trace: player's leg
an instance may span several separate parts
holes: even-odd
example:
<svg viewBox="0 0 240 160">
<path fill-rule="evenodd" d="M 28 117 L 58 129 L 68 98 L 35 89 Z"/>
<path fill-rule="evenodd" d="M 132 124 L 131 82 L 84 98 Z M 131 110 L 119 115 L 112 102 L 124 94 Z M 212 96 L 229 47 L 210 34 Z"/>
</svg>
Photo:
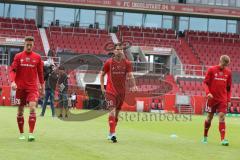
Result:
<svg viewBox="0 0 240 160">
<path fill-rule="evenodd" d="M 217 105 L 215 104 L 218 103 L 212 100 L 208 100 L 205 110 L 207 112 L 207 116 L 205 121 L 204 124 L 204 136 L 202 141 L 203 143 L 207 143 L 208 132 L 211 126 L 212 118 L 213 120 L 214 113 L 216 113 L 216 109 Z"/>
<path fill-rule="evenodd" d="M 44 101 L 42 108 L 42 112 L 41 112 L 40 116 L 44 116 L 46 109 L 47 103 L 50 96 L 49 90 L 46 90 Z"/>
<path fill-rule="evenodd" d="M 120 108 L 116 108 L 115 113 L 116 111 L 115 116 L 115 120 L 116 126 L 117 126 L 119 118 L 119 114 L 121 110 Z"/>
<path fill-rule="evenodd" d="M 207 115 L 206 119 L 204 123 L 204 137 L 202 141 L 203 143 L 207 143 L 208 132 L 211 126 L 212 118 L 213 120 L 214 113 L 209 112 Z"/>
<path fill-rule="evenodd" d="M 33 141 L 35 140 L 35 136 L 34 138 L 33 133 L 35 128 L 36 120 L 36 102 L 34 101 L 30 101 L 29 104 L 30 113 L 28 122 L 29 124 L 29 135 L 28 139 L 29 141 Z"/>
<path fill-rule="evenodd" d="M 106 93 L 105 98 L 106 98 L 107 108 L 109 111 L 108 123 L 109 125 L 109 132 L 108 139 L 115 143 L 117 142 L 115 130 L 116 126 L 116 101 L 117 103 L 116 98 L 116 96 L 110 93 Z"/>
<path fill-rule="evenodd" d="M 18 105 L 17 118 L 17 122 L 20 134 L 19 138 L 20 140 L 24 140 L 25 139 L 24 132 L 24 107 L 26 104 L 26 93 L 23 91 L 25 90 L 21 90 L 17 89 L 16 94 L 16 99 L 19 101 L 17 102 L 19 106 Z"/>
<path fill-rule="evenodd" d="M 229 143 L 225 138 L 225 132 L 226 128 L 225 121 L 225 115 L 227 112 L 227 103 L 221 103 L 218 105 L 219 125 L 219 129 L 221 140 L 221 144 L 224 146 L 228 146 L 229 144 Z"/>
<path fill-rule="evenodd" d="M 219 130 L 221 138 L 221 144 L 224 146 L 228 146 L 229 144 L 228 140 L 225 139 L 225 133 L 226 129 L 225 120 L 225 113 L 221 112 L 219 112 Z"/>
<path fill-rule="evenodd" d="M 35 128 L 36 120 L 36 106 L 38 99 L 39 95 L 37 90 L 28 90 L 27 93 L 27 100 L 30 112 L 29 114 L 29 118 L 28 122 L 29 126 L 29 134 L 28 139 L 29 141 L 33 141 L 35 140 L 35 136 L 34 138 L 33 133 Z"/>
<path fill-rule="evenodd" d="M 24 106 L 25 105 L 21 104 L 18 106 L 17 121 L 20 134 L 19 139 L 21 140 L 25 140 L 24 131 Z"/>
<path fill-rule="evenodd" d="M 109 135 L 108 139 L 112 140 L 113 143 L 116 143 L 117 142 L 116 133 L 116 107 L 112 106 L 109 108 L 109 120 L 108 118 L 109 126 Z"/>
<path fill-rule="evenodd" d="M 123 94 L 119 94 L 121 95 L 117 96 L 117 104 L 116 102 L 117 107 L 115 111 L 116 111 L 115 115 L 115 119 L 116 125 L 116 127 L 119 119 L 119 114 L 121 110 L 121 108 L 123 104 L 125 97 L 125 95 Z"/>
</svg>

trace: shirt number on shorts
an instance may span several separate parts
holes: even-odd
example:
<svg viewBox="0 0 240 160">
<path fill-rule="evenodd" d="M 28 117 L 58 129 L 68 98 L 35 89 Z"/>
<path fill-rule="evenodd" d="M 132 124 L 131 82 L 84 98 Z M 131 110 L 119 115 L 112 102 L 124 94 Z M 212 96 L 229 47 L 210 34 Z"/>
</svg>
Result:
<svg viewBox="0 0 240 160">
<path fill-rule="evenodd" d="M 113 102 L 114 101 L 111 100 L 107 101 L 107 106 L 113 106 Z"/>
<path fill-rule="evenodd" d="M 15 104 L 19 105 L 20 103 L 20 99 L 15 99 L 14 104 Z"/>
</svg>

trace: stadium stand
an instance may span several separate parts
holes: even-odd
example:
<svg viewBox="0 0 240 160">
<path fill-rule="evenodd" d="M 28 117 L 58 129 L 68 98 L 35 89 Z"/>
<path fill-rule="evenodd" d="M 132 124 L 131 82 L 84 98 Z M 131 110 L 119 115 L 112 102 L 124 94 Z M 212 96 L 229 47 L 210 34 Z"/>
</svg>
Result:
<svg viewBox="0 0 240 160">
<path fill-rule="evenodd" d="M 5 65 L 0 65 L 0 86 L 9 86 L 10 85 L 9 74 L 9 67 Z"/>
<path fill-rule="evenodd" d="M 203 79 L 201 78 L 190 78 L 182 77 L 178 77 L 177 81 L 178 87 L 179 85 L 179 90 L 181 94 L 192 95 L 200 95 L 204 96 L 205 94 L 204 88 L 203 85 Z"/>
<path fill-rule="evenodd" d="M 199 65 L 199 63 L 197 59 L 192 52 L 191 48 L 188 45 L 186 41 L 182 38 L 178 38 L 178 37 L 175 30 L 169 29 L 155 28 L 145 27 L 147 28 L 142 27 L 122 26 L 118 26 L 118 32 L 117 34 L 120 40 L 125 41 L 130 41 L 134 44 L 132 45 L 145 46 L 166 47 L 171 47 L 175 49 L 178 54 L 179 58 L 182 60 L 183 64 L 188 64 Z"/>
<path fill-rule="evenodd" d="M 51 47 L 58 51 L 63 50 L 61 51 L 67 50 L 73 52 L 79 53 L 83 53 L 88 54 L 86 53 L 95 54 L 106 54 L 106 51 L 104 50 L 104 46 L 107 42 L 111 42 L 112 41 L 111 37 L 108 32 L 108 31 L 100 29 L 93 29 L 65 27 L 51 26 L 50 27 L 46 29 L 46 30 Z"/>
<path fill-rule="evenodd" d="M 34 51 L 41 53 L 45 52 L 44 51 L 41 38 L 39 32 L 38 28 L 37 28 L 35 20 L 31 19 L 12 18 L 6 18 L 0 17 L 0 35 L 1 37 L 18 38 L 23 38 L 27 35 L 29 36 L 33 36 L 35 39 L 35 44 Z"/>
<path fill-rule="evenodd" d="M 240 71 L 240 64 L 238 63 L 239 57 L 240 59 L 240 54 L 238 54 L 240 49 L 240 38 L 238 34 L 231 34 L 214 32 L 192 31 L 186 31 L 185 36 L 186 34 L 186 39 L 189 43 L 189 45 L 192 49 L 194 54 L 199 58 L 199 62 L 203 65 L 207 65 L 207 66 L 211 65 L 215 65 L 218 60 L 220 55 L 227 54 L 229 55 L 231 59 L 231 63 L 229 67 L 231 70 L 236 71 Z"/>
</svg>

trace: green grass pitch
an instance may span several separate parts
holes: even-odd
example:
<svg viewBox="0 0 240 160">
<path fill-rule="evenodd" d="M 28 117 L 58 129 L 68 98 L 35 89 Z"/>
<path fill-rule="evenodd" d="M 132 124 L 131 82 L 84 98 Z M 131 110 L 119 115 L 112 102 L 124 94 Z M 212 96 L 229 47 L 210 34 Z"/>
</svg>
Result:
<svg viewBox="0 0 240 160">
<path fill-rule="evenodd" d="M 106 115 L 99 118 L 84 122 L 66 122 L 50 116 L 50 110 L 47 110 L 46 117 L 37 117 L 37 128 L 35 134 L 36 138 L 36 142 L 18 141 L 18 130 L 16 122 L 16 108 L 10 107 L 0 107 L 0 160 L 8 159 L 9 160 L 97 160 L 153 160 L 157 159 L 174 160 L 240 160 L 239 152 L 240 146 L 240 133 L 239 118 L 227 118 L 227 138 L 230 142 L 230 146 L 226 147 L 220 145 L 218 126 L 218 120 L 215 116 L 209 135 L 209 144 L 201 144 L 204 116 L 193 116 L 191 121 L 184 122 L 168 121 L 132 121 L 120 120 L 118 127 L 118 143 L 114 144 L 107 140 L 108 128 Z M 25 132 L 28 128 L 27 117 L 29 111 L 26 108 L 25 115 Z M 173 134 L 177 134 L 175 138 L 169 136 Z M 38 115 L 41 112 L 38 109 Z"/>
</svg>

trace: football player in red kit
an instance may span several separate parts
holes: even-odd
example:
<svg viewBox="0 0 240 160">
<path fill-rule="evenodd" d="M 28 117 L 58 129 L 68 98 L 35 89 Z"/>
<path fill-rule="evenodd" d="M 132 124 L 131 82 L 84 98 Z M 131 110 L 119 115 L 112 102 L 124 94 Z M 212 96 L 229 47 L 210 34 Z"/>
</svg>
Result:
<svg viewBox="0 0 240 160">
<path fill-rule="evenodd" d="M 130 62 L 126 59 L 124 54 L 123 51 L 123 47 L 121 43 L 117 43 L 116 45 L 115 43 L 115 48 L 113 57 L 106 61 L 100 76 L 101 85 L 101 89 L 106 98 L 107 106 L 109 110 L 109 121 L 108 119 L 110 129 L 108 139 L 112 140 L 113 143 L 117 142 L 117 140 L 115 130 L 116 127 L 118 122 L 118 116 L 125 97 L 125 82 L 127 79 L 132 81 L 131 82 L 133 87 L 130 89 L 136 91 L 137 89 L 135 82 L 135 80 L 132 73 L 132 67 Z M 105 92 L 104 83 L 104 77 L 106 73 L 107 75 L 107 83 L 106 90 Z"/>
<path fill-rule="evenodd" d="M 28 104 L 30 111 L 29 119 L 28 120 L 29 126 L 29 130 L 28 141 L 34 141 L 35 139 L 33 133 L 35 126 L 36 121 L 36 117 L 35 108 L 37 104 L 39 95 L 38 88 L 38 78 L 41 85 L 40 88 L 40 92 L 43 96 L 45 91 L 44 87 L 43 68 L 43 63 L 40 55 L 32 51 L 32 50 L 34 46 L 34 38 L 30 36 L 29 36 L 25 38 L 24 51 L 19 53 L 15 55 L 14 60 L 11 66 L 11 72 L 10 70 L 11 80 L 11 86 L 13 90 L 16 90 L 16 98 L 19 99 L 20 104 L 18 105 L 17 121 L 20 134 L 19 138 L 20 140 L 24 140 L 25 139 L 24 132 L 24 106 Z"/>
<path fill-rule="evenodd" d="M 211 125 L 211 122 L 215 113 L 218 112 L 219 120 L 219 130 L 221 138 L 221 144 L 225 146 L 229 146 L 229 142 L 225 139 L 225 115 L 227 112 L 227 108 L 231 105 L 230 101 L 231 97 L 231 92 L 232 78 L 231 71 L 226 67 L 230 64 L 230 59 L 228 55 L 223 55 L 220 57 L 220 61 L 219 65 L 211 67 L 208 70 L 204 81 L 207 98 L 208 100 L 206 108 L 206 112 L 208 112 L 207 119 L 205 120 L 204 127 L 204 134 L 203 143 L 207 143 L 208 131 Z"/>
</svg>

